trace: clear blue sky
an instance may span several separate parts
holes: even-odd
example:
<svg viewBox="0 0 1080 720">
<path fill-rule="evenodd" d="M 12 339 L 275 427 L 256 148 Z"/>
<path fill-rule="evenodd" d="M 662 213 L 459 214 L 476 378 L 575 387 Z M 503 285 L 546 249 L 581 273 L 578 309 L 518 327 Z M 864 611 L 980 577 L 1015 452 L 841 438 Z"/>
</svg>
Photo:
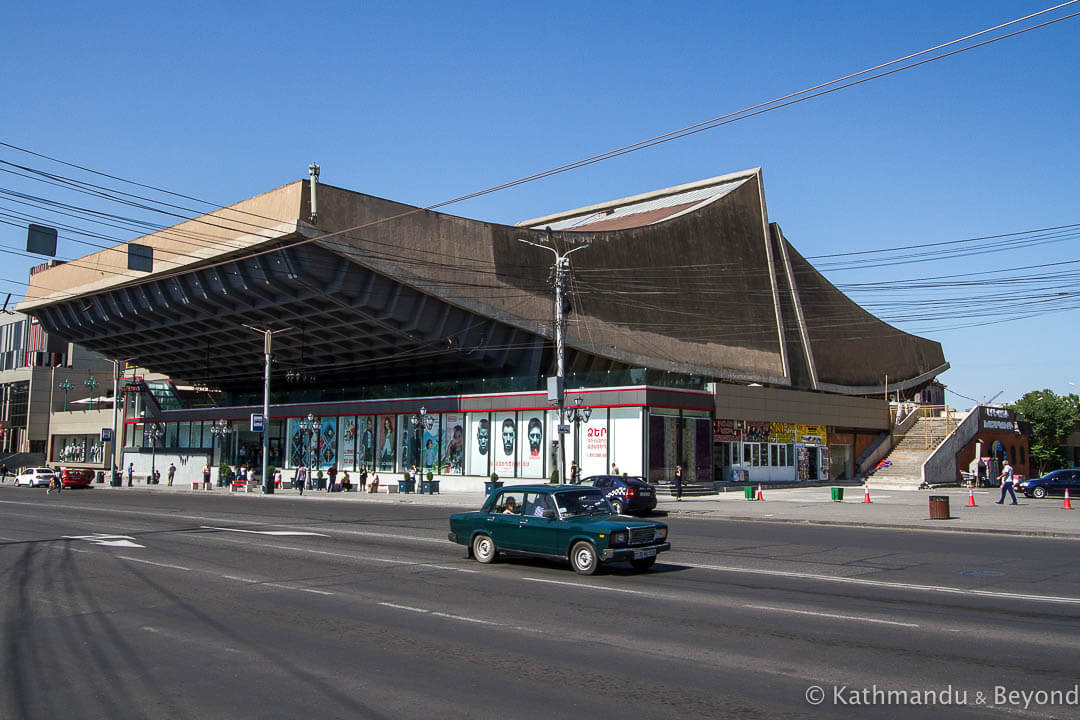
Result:
<svg viewBox="0 0 1080 720">
<path fill-rule="evenodd" d="M 322 164 L 322 182 L 425 206 L 698 122 L 915 52 L 1050 6 L 1050 1 L 942 1 L 911 2 L 309 3 L 15 3 L 6 8 L 1 33 L 3 119 L 0 140 L 112 174 L 226 205 L 305 176 L 310 161 Z M 905 72 L 619 158 L 446 208 L 454 214 L 506 223 L 761 165 L 770 217 L 805 256 L 948 242 L 1078 223 L 1080 17 Z M 900 263 L 862 262 L 855 270 L 828 269 L 829 257 L 812 260 L 859 302 L 902 329 L 940 341 L 953 368 L 940 379 L 961 395 L 1012 401 L 1033 388 L 1073 393 L 1080 384 L 1078 316 L 1073 266 L 1041 267 L 1080 258 L 1075 231 L 1052 238 L 946 257 L 941 246 L 901 252 Z M 9 252 L 25 248 L 25 222 L 0 225 L 0 289 L 20 297 L 32 260 Z M 2 172 L 0 188 L 137 216 L 135 211 Z M 0 160 L 67 174 L 72 170 L 1 147 Z M 39 212 L 0 195 L 0 220 Z M 94 251 L 61 232 L 60 256 L 72 258 Z M 928 276 L 949 276 L 913 293 L 903 287 Z M 875 294 L 850 284 L 890 282 Z M 1033 286 L 1004 281 L 1049 276 Z M 125 241 L 138 234 L 110 228 L 109 233 Z M 1080 11 L 1078 3 L 1044 18 Z M 950 395 L 950 404 L 967 408 L 969 401 Z"/>
</svg>

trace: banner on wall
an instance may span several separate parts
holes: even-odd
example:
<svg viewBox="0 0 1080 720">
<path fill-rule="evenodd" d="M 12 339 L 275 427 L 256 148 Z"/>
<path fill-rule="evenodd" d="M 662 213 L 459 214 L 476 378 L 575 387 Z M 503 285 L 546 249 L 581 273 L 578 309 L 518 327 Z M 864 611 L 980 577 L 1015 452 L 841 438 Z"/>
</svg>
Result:
<svg viewBox="0 0 1080 720">
<path fill-rule="evenodd" d="M 459 414 L 442 414 L 442 437 L 441 472 L 445 474 L 452 474 L 459 475 L 463 473 L 465 428 L 464 423 L 464 416 Z"/>
<path fill-rule="evenodd" d="M 513 477 L 515 473 L 515 455 L 518 443 L 516 421 L 514 412 L 494 413 L 493 428 L 496 432 L 492 449 L 493 471 L 502 477 Z"/>
<path fill-rule="evenodd" d="M 319 460 L 314 464 L 318 468 L 327 469 L 337 464 L 338 431 L 337 418 L 321 418 L 319 436 L 316 442 L 316 454 Z"/>
<path fill-rule="evenodd" d="M 743 436 L 743 440 L 749 442 L 767 442 L 769 434 L 769 423 L 757 421 L 744 421 L 742 425 Z"/>
<path fill-rule="evenodd" d="M 420 441 L 417 426 L 410 422 L 411 415 L 402 414 L 397 416 L 399 441 L 398 446 L 399 453 L 398 468 L 403 472 L 408 471 L 413 464 L 419 465 L 419 445 Z"/>
<path fill-rule="evenodd" d="M 518 435 L 521 439 L 519 443 L 518 475 L 522 477 L 535 478 L 544 477 L 544 458 L 545 436 L 543 418 L 543 411 L 527 411 L 521 413 L 519 418 Z"/>
<path fill-rule="evenodd" d="M 424 427 L 422 439 L 421 458 L 423 464 L 422 466 L 425 470 L 438 471 L 439 454 L 440 430 L 439 418 L 435 416 L 431 427 Z"/>
<path fill-rule="evenodd" d="M 371 468 L 375 468 L 375 453 L 377 432 L 376 427 L 376 418 L 372 416 L 359 417 L 358 426 L 358 446 L 359 464 Z"/>
<path fill-rule="evenodd" d="M 608 450 L 608 433 L 606 417 L 602 418 L 598 422 L 594 412 L 594 417 L 590 418 L 590 422 L 583 424 L 581 430 L 584 436 L 584 456 L 582 464 L 583 475 L 598 474 L 604 474 L 610 471 L 607 464 Z"/>
<path fill-rule="evenodd" d="M 787 423 L 774 422 L 769 424 L 769 441 L 775 443 L 794 443 L 797 432 L 797 427 L 795 424 Z"/>
<path fill-rule="evenodd" d="M 308 454 L 309 450 L 307 441 L 308 433 L 300 429 L 299 424 L 300 420 L 297 418 L 289 418 L 287 424 L 288 450 L 288 466 L 293 468 L 308 464 Z"/>
<path fill-rule="evenodd" d="M 339 417 L 339 438 L 338 457 L 339 469 L 346 470 L 355 470 L 356 466 L 357 430 L 357 417 Z"/>
<path fill-rule="evenodd" d="M 489 460 L 491 452 L 491 433 L 490 422 L 488 413 L 468 413 L 467 420 L 468 464 L 465 472 L 469 475 L 488 476 L 489 472 Z"/>
<path fill-rule="evenodd" d="M 797 435 L 799 443 L 808 444 L 825 445 L 827 438 L 826 426 L 820 425 L 807 425 L 801 424 L 797 426 Z"/>
<path fill-rule="evenodd" d="M 394 469 L 396 443 L 395 433 L 396 429 L 395 417 L 388 415 L 378 416 L 377 466 L 379 471 L 390 471 Z"/>
<path fill-rule="evenodd" d="M 718 419 L 714 421 L 713 433 L 715 442 L 730 442 L 739 440 L 739 433 L 736 429 L 734 420 Z"/>
</svg>

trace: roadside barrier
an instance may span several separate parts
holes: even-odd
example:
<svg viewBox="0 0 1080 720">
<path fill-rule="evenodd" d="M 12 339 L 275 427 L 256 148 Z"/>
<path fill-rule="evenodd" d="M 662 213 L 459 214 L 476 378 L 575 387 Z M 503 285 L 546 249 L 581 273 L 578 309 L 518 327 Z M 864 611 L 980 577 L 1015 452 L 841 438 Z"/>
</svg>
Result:
<svg viewBox="0 0 1080 720">
<path fill-rule="evenodd" d="M 969 491 L 969 499 L 968 497 L 967 507 L 976 507 L 975 499 L 973 493 L 973 489 L 970 483 L 968 487 Z"/>
<path fill-rule="evenodd" d="M 761 501 L 765 500 L 763 493 L 761 484 L 759 483 L 756 496 L 756 500 Z"/>
<path fill-rule="evenodd" d="M 1064 502 L 1063 509 L 1071 510 L 1072 509 L 1069 492 L 1067 487 L 1065 490 Z"/>
<path fill-rule="evenodd" d="M 868 482 L 864 484 L 864 496 L 863 503 L 871 503 L 871 500 Z"/>
</svg>

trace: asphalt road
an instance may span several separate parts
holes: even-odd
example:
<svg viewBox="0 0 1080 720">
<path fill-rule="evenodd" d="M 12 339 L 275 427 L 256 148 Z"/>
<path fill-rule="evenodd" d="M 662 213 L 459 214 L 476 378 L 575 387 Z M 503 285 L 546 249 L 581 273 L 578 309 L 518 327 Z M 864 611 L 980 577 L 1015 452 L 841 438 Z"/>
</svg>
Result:
<svg viewBox="0 0 1080 720">
<path fill-rule="evenodd" d="M 563 564 L 528 560 L 479 565 L 446 540 L 448 510 L 439 507 L 311 502 L 303 498 L 128 494 L 69 490 L 61 496 L 0 485 L 0 649 L 0 718 L 515 718 L 1032 717 L 1080 718 L 1075 692 L 1080 664 L 1080 602 L 1075 541 L 672 518 L 672 549 L 646 575 L 615 566 L 594 577 L 578 577 Z"/>
</svg>

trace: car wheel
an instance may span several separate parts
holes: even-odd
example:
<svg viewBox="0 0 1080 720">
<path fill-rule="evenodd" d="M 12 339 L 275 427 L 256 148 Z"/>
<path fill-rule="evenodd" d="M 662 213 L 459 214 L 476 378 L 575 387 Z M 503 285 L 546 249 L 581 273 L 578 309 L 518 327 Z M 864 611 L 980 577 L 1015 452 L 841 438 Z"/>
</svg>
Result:
<svg viewBox="0 0 1080 720">
<path fill-rule="evenodd" d="M 476 560 L 481 563 L 488 564 L 493 562 L 497 553 L 495 545 L 491 537 L 485 534 L 479 534 L 473 538 L 472 547 L 473 554 Z"/>
<path fill-rule="evenodd" d="M 1045 498 L 1047 494 L 1046 488 L 1039 486 L 1033 489 L 1032 493 L 1035 498 L 1040 499 Z"/>
<path fill-rule="evenodd" d="M 579 541 L 572 546 L 570 553 L 570 563 L 576 573 L 583 575 L 593 575 L 597 570 L 599 565 L 597 553 L 591 542 Z"/>
<path fill-rule="evenodd" d="M 612 501 L 611 504 L 614 511 L 617 515 L 624 515 L 624 504 L 620 501 Z"/>
<path fill-rule="evenodd" d="M 639 559 L 631 561 L 631 565 L 635 570 L 644 572 L 652 568 L 657 558 L 655 556 L 647 558 Z"/>
</svg>

